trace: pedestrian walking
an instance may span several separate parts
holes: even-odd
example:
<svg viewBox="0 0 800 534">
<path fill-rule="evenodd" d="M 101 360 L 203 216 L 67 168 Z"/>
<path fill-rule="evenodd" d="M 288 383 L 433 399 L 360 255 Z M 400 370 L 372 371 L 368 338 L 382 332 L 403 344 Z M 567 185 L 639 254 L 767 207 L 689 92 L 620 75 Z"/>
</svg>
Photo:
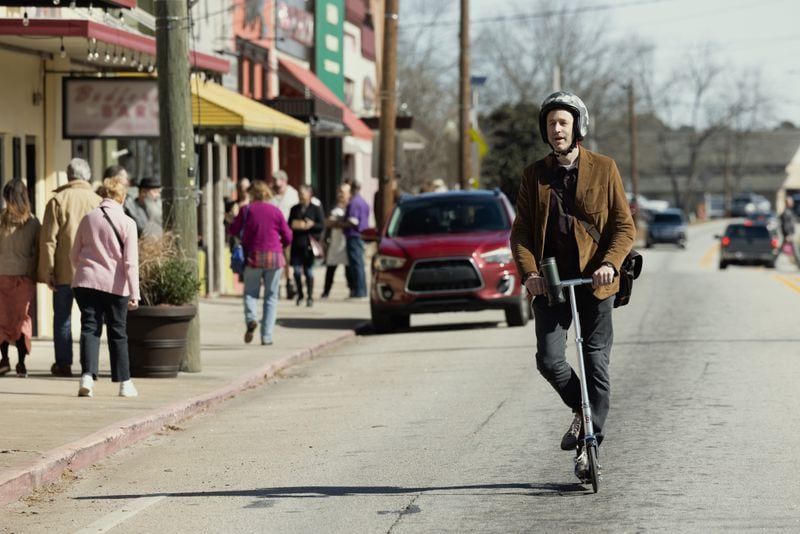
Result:
<svg viewBox="0 0 800 534">
<path fill-rule="evenodd" d="M 548 308 L 541 260 L 555 257 L 561 279 L 592 278 L 594 284 L 575 288 L 583 337 L 584 357 L 593 424 L 599 445 L 603 439 L 611 392 L 608 366 L 613 337 L 612 318 L 613 301 L 619 285 L 617 274 L 634 241 L 635 229 L 617 166 L 612 159 L 586 149 L 579 143 L 588 133 L 589 113 L 581 99 L 569 92 L 556 92 L 546 98 L 540 107 L 539 124 L 541 137 L 552 149 L 552 153 L 524 169 L 516 204 L 516 216 L 510 239 L 513 255 L 527 291 L 533 298 L 534 323 L 537 341 L 536 352 L 537 368 L 573 412 L 572 421 L 561 442 L 562 450 L 576 450 L 575 473 L 581 479 L 589 466 L 583 450 L 580 383 L 577 374 L 565 360 L 566 338 L 572 319 L 569 301 Z M 589 231 L 592 226 L 601 238 L 596 242 Z"/>
<path fill-rule="evenodd" d="M 84 216 L 100 204 L 101 198 L 94 192 L 90 183 L 91 177 L 91 170 L 88 162 L 80 158 L 73 158 L 66 169 L 68 183 L 54 190 L 54 195 L 45 206 L 39 245 L 38 271 L 37 276 L 38 282 L 46 284 L 53 292 L 53 333 L 55 353 L 55 361 L 51 368 L 51 373 L 55 376 L 72 377 L 73 349 L 71 318 L 74 295 L 71 287 L 74 272 L 70 259 L 70 253 L 77 228 Z"/>
<path fill-rule="evenodd" d="M 360 193 L 360 186 L 359 182 L 352 182 L 351 187 L 351 198 L 346 209 L 343 227 L 346 243 L 348 262 L 346 273 L 350 290 L 349 298 L 365 299 L 367 295 L 364 259 L 364 243 L 361 237 L 361 232 L 369 226 L 370 207 Z"/>
<path fill-rule="evenodd" d="M 344 265 L 346 270 L 348 265 L 346 241 L 341 224 L 344 220 L 345 211 L 350 199 L 350 183 L 341 183 L 337 190 L 337 195 L 336 204 L 331 211 L 326 221 L 326 225 L 329 233 L 327 243 L 325 263 L 326 263 L 326 271 L 324 287 L 321 298 L 328 298 L 333 285 L 334 278 L 338 265 Z"/>
<path fill-rule="evenodd" d="M 119 165 L 113 165 L 106 168 L 103 174 L 103 180 L 110 178 L 116 178 L 127 188 L 130 194 L 130 180 L 129 174 L 123 166 Z M 128 194 L 126 194 L 123 204 L 123 208 L 127 216 L 133 217 L 136 208 L 134 198 Z"/>
<path fill-rule="evenodd" d="M 26 184 L 21 179 L 14 179 L 5 185 L 2 192 L 5 207 L 0 216 L 0 354 L 0 375 L 5 375 L 10 371 L 9 348 L 10 343 L 15 344 L 18 355 L 18 361 L 15 370 L 18 377 L 27 377 L 25 358 L 31 352 L 32 320 L 30 316 L 30 306 L 34 298 L 40 224 L 31 212 Z"/>
<path fill-rule="evenodd" d="M 316 257 L 312 245 L 312 239 L 319 243 L 324 227 L 324 214 L 322 208 L 312 202 L 312 187 L 304 183 L 299 189 L 300 202 L 291 209 L 288 221 L 289 226 L 293 233 L 291 248 L 291 263 L 293 270 L 295 285 L 297 290 L 296 305 L 300 305 L 304 297 L 302 280 L 305 275 L 307 295 L 306 300 L 306 307 L 313 307 L 313 299 L 314 277 L 313 268 Z"/>
<path fill-rule="evenodd" d="M 785 201 L 785 208 L 780 216 L 781 228 L 783 239 L 780 249 L 783 252 L 785 247 L 790 249 L 795 264 L 800 268 L 800 254 L 798 254 L 797 246 L 795 242 L 795 227 L 794 198 L 787 194 Z"/>
<path fill-rule="evenodd" d="M 138 184 L 138 195 L 131 206 L 129 216 L 133 218 L 136 224 L 139 237 L 146 237 L 150 236 L 159 237 L 163 234 L 163 224 L 161 190 L 161 183 L 157 178 L 149 177 L 143 177 Z"/>
<path fill-rule="evenodd" d="M 269 202 L 278 207 L 283 215 L 284 219 L 288 221 L 291 208 L 299 202 L 299 194 L 297 190 L 289 184 L 288 174 L 283 170 L 278 170 L 273 175 L 272 197 Z M 292 277 L 287 268 L 284 273 L 286 285 L 286 298 L 291 300 L 295 297 L 296 289 L 292 281 Z M 290 259 L 290 250 L 287 246 L 284 251 L 287 264 Z"/>
<path fill-rule="evenodd" d="M 139 290 L 138 244 L 136 223 L 124 213 L 123 204 L 128 188 L 117 178 L 104 179 L 101 189 L 102 203 L 84 217 L 77 230 L 70 256 L 75 273 L 72 286 L 81 314 L 80 354 L 81 372 L 78 396 L 93 397 L 93 381 L 98 378 L 100 342 L 104 322 L 107 327 L 108 346 L 110 357 L 112 382 L 119 383 L 119 397 L 136 397 L 138 393 L 130 377 L 127 330 L 127 312 L 138 307 L 140 297 Z"/>
<path fill-rule="evenodd" d="M 262 345 L 273 345 L 273 331 L 277 315 L 277 308 L 281 277 L 285 262 L 284 249 L 292 243 L 292 233 L 279 208 L 269 203 L 271 192 L 265 181 L 254 180 L 250 190 L 251 201 L 249 205 L 239 213 L 228 228 L 228 235 L 242 235 L 241 240 L 245 251 L 246 263 L 244 270 L 244 293 L 243 298 L 246 329 L 244 339 L 245 343 L 250 343 L 258 326 L 256 309 L 262 283 L 265 288 L 260 331 Z"/>
</svg>

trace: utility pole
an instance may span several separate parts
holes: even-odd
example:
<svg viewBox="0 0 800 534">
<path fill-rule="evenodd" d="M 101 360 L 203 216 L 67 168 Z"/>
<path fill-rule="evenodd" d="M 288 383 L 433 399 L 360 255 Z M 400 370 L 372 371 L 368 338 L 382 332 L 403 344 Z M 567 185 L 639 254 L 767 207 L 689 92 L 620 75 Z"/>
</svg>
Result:
<svg viewBox="0 0 800 534">
<path fill-rule="evenodd" d="M 379 127 L 380 143 L 379 166 L 379 184 L 378 201 L 375 205 L 377 229 L 382 230 L 387 221 L 394 202 L 396 106 L 397 50 L 397 31 L 399 15 L 398 10 L 398 0 L 385 0 L 385 12 L 384 37 L 382 57 L 381 104 Z"/>
<path fill-rule="evenodd" d="M 469 34 L 469 0 L 461 0 L 460 35 L 460 65 L 459 74 L 460 78 L 459 103 L 460 116 L 459 121 L 459 170 L 461 190 L 468 190 L 471 176 L 471 145 L 469 133 L 470 121 L 470 79 L 469 56 L 470 51 Z"/>
<path fill-rule="evenodd" d="M 637 153 L 637 128 L 635 108 L 635 103 L 634 84 L 632 79 L 628 86 L 628 101 L 630 129 L 630 174 L 632 186 L 633 204 L 636 208 L 633 214 L 634 222 L 638 227 L 638 214 L 639 208 L 638 204 L 639 192 L 638 176 Z"/>
<path fill-rule="evenodd" d="M 195 187 L 195 157 L 190 98 L 189 23 L 187 0 L 155 0 L 154 7 L 156 23 L 156 63 L 158 74 L 158 88 L 160 147 L 160 169 L 162 184 L 163 219 L 165 230 L 173 231 L 177 236 L 179 246 L 185 257 L 191 260 L 197 274 L 197 221 Z M 199 318 L 197 314 L 191 322 L 188 337 L 186 358 L 181 364 L 181 371 L 201 372 L 199 348 Z"/>
<path fill-rule="evenodd" d="M 724 208 L 725 216 L 729 217 L 731 212 L 732 200 L 731 152 L 731 140 L 729 135 L 726 140 L 724 156 Z"/>
</svg>

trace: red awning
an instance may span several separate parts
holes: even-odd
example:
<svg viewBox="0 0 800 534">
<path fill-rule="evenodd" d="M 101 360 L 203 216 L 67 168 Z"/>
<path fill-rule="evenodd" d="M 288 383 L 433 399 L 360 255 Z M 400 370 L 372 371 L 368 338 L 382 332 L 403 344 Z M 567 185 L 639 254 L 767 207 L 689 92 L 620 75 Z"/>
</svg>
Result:
<svg viewBox="0 0 800 534">
<path fill-rule="evenodd" d="M 58 8 L 76 7 L 85 8 L 92 7 L 100 9 L 108 8 L 111 9 L 133 9 L 137 5 L 136 0 L 0 0 L 0 6 L 9 7 L 35 7 Z"/>
<path fill-rule="evenodd" d="M 316 96 L 325 101 L 342 109 L 343 115 L 342 120 L 346 127 L 351 131 L 353 136 L 364 139 L 372 140 L 372 130 L 352 112 L 314 73 L 291 61 L 279 58 L 279 63 L 280 67 L 286 70 L 297 82 L 305 87 Z"/>
<path fill-rule="evenodd" d="M 50 19 L 31 19 L 26 27 L 19 18 L 0 19 L 0 42 L 14 45 L 21 48 L 57 53 L 62 44 L 70 57 L 85 57 L 88 47 L 98 44 L 110 51 L 112 46 L 114 53 L 121 54 L 127 50 L 129 57 L 133 53 L 149 56 L 154 60 L 156 53 L 156 38 L 86 20 Z M 193 50 L 190 54 L 190 63 L 197 69 L 224 74 L 229 71 L 230 66 L 228 60 Z M 94 39 L 93 45 L 87 44 Z M 54 39 L 44 39 L 50 36 Z"/>
</svg>

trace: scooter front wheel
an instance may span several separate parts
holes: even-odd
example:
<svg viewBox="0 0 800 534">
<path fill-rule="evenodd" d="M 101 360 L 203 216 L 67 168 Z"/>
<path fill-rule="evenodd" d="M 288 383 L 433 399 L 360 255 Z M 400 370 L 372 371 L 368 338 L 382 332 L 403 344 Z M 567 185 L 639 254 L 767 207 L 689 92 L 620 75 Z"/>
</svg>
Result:
<svg viewBox="0 0 800 534">
<path fill-rule="evenodd" d="M 598 493 L 598 488 L 600 473 L 599 466 L 597 445 L 593 443 L 588 446 L 588 463 L 590 479 L 593 493 Z"/>
</svg>

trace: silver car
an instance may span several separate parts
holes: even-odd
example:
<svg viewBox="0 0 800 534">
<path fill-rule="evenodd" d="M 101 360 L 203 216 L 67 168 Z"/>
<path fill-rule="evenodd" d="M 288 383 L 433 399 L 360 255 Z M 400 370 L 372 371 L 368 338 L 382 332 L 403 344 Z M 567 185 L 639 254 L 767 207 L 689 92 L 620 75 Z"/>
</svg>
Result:
<svg viewBox="0 0 800 534">
<path fill-rule="evenodd" d="M 685 248 L 687 239 L 687 222 L 682 210 L 674 208 L 666 208 L 668 209 L 653 213 L 651 219 L 648 224 L 646 247 L 649 248 L 658 243 L 669 243 L 678 245 L 681 248 Z"/>
</svg>

